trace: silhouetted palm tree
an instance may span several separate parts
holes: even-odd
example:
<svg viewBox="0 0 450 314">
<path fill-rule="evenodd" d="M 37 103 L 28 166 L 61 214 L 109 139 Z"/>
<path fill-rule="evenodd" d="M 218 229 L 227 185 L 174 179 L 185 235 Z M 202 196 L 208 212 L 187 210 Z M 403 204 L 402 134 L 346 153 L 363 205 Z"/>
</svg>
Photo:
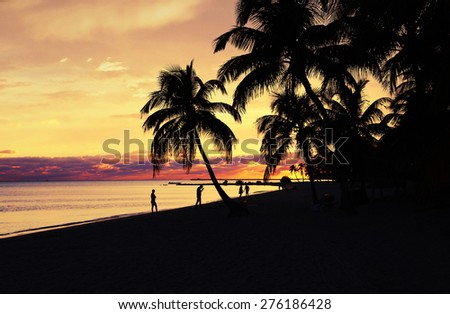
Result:
<svg viewBox="0 0 450 314">
<path fill-rule="evenodd" d="M 296 177 L 297 182 L 301 182 L 300 181 L 298 177 L 297 172 L 299 172 L 299 169 L 298 169 L 296 164 L 294 164 L 290 166 L 289 169 L 290 173 L 295 175 L 295 179 Z"/>
<path fill-rule="evenodd" d="M 443 194 L 442 185 L 450 190 L 450 181 L 448 176 L 439 181 L 428 174 L 435 164 L 448 164 L 445 160 L 447 152 L 442 144 L 450 133 L 450 117 L 448 106 L 450 80 L 448 74 L 450 70 L 450 65 L 447 60 L 450 53 L 450 23 L 448 23 L 448 13 L 450 9 L 450 2 L 446 0 L 401 0 L 395 1 L 383 0 L 349 1 L 345 3 L 352 3 L 357 8 L 355 18 L 368 21 L 366 25 L 373 25 L 366 28 L 366 33 L 359 36 L 371 50 L 377 50 L 384 53 L 383 71 L 384 69 L 383 83 L 397 96 L 392 108 L 396 113 L 388 118 L 396 118 L 398 129 L 393 136 L 386 137 L 384 143 L 405 156 L 401 157 L 410 160 L 411 168 L 409 177 L 417 180 L 421 186 L 418 190 L 422 192 L 426 190 L 429 198 L 436 198 Z M 416 147 L 414 155 L 409 151 L 412 146 Z M 428 178 L 428 182 L 420 184 L 423 178 Z M 370 37 L 370 41 L 363 39 Z M 401 112 L 401 118 L 397 115 Z M 385 143 L 389 139 L 391 143 Z"/>
<path fill-rule="evenodd" d="M 385 134 L 387 127 L 383 120 L 384 116 L 383 108 L 385 109 L 391 104 L 392 100 L 387 97 L 381 98 L 376 100 L 371 103 L 367 100 L 364 94 L 364 90 L 369 80 L 356 80 L 351 76 L 347 76 L 346 81 L 328 81 L 322 94 L 330 109 L 330 117 L 335 131 L 342 136 L 346 136 L 348 140 L 342 151 L 350 163 L 350 169 L 359 176 L 361 183 L 362 199 L 367 200 L 365 181 L 365 169 L 369 167 L 368 162 L 368 157 L 372 154 L 378 143 L 379 138 Z"/>
<path fill-rule="evenodd" d="M 248 101 L 266 91 L 277 92 L 281 90 L 288 91 L 290 95 L 295 95 L 301 87 L 309 97 L 326 128 L 334 127 L 328 115 L 329 111 L 319 95 L 313 87 L 311 79 L 313 76 L 323 82 L 334 80 L 345 81 L 347 76 L 351 76 L 351 72 L 356 71 L 360 74 L 368 72 L 380 78 L 379 56 L 372 53 L 376 50 L 366 50 L 364 45 L 355 45 L 353 41 L 357 41 L 358 37 L 354 25 L 356 20 L 352 18 L 355 12 L 352 6 L 344 6 L 337 0 L 296 0 L 262 1 L 242 0 L 237 3 L 236 11 L 237 15 L 235 27 L 215 40 L 215 52 L 225 49 L 228 42 L 244 51 L 243 55 L 234 57 L 221 66 L 218 73 L 218 78 L 224 81 L 234 81 L 243 76 L 235 91 L 233 106 L 244 112 Z M 336 165 L 342 175 L 340 181 L 346 182 L 346 169 Z M 270 173 L 271 168 L 267 167 L 266 174 Z M 309 151 L 309 147 L 304 147 L 304 151 Z M 336 133 L 337 138 L 344 135 Z M 309 173 L 313 174 L 312 168 Z"/>
<path fill-rule="evenodd" d="M 343 130 L 340 132 L 351 136 L 360 141 L 373 146 L 384 133 L 384 126 L 380 124 L 385 115 L 383 110 L 389 107 L 392 103 L 392 99 L 388 97 L 380 98 L 370 103 L 364 94 L 364 90 L 369 82 L 367 79 L 356 80 L 351 76 L 347 76 L 346 81 L 328 81 L 328 83 L 324 88 L 322 95 L 329 108 L 329 114 L 335 128 Z"/>
<path fill-rule="evenodd" d="M 372 132 L 380 132 L 394 122 L 403 131 L 394 133 L 402 135 L 401 141 L 392 136 L 385 136 L 383 140 L 394 139 L 390 146 L 395 148 L 401 146 L 403 151 L 410 155 L 407 148 L 419 142 L 422 148 L 414 155 L 416 170 L 419 163 L 429 165 L 430 151 L 434 152 L 434 160 L 440 158 L 439 163 L 444 163 L 445 147 L 442 143 L 450 133 L 450 116 L 448 108 L 450 64 L 447 60 L 450 53 L 450 24 L 447 16 L 450 9 L 450 2 L 446 0 L 293 0 L 239 0 L 237 6 L 236 26 L 215 40 L 215 52 L 225 49 L 228 43 L 244 51 L 243 55 L 235 57 L 223 64 L 218 74 L 221 81 L 235 81 L 242 78 L 234 94 L 234 107 L 243 112 L 248 101 L 266 91 L 277 92 L 284 89 L 294 96 L 302 86 L 327 127 L 333 127 L 338 136 L 345 136 L 345 132 L 353 133 L 352 139 L 362 139 L 361 131 L 368 130 L 367 126 L 358 125 L 363 116 L 370 117 L 375 112 L 370 109 L 356 119 L 349 119 L 350 108 L 330 108 L 312 87 L 311 77 L 315 77 L 327 85 L 329 81 L 339 82 L 344 87 L 355 73 L 363 77 L 366 73 L 370 73 L 394 93 L 401 91 L 393 106 L 401 104 L 378 125 L 370 128 Z M 427 188 L 441 191 L 438 185 L 428 181 Z M 448 176 L 441 183 L 450 188 Z M 345 172 L 349 170 L 342 168 L 342 181 L 346 181 Z M 365 141 L 371 137 L 366 133 Z"/>
<path fill-rule="evenodd" d="M 228 42 L 247 53 L 234 57 L 221 66 L 218 75 L 219 79 L 227 81 L 234 81 L 243 76 L 235 91 L 234 98 L 234 106 L 240 110 L 244 110 L 249 100 L 259 95 L 266 90 L 270 91 L 289 90 L 293 95 L 301 85 L 314 104 L 324 120 L 328 120 L 326 108 L 320 98 L 314 90 L 311 81 L 312 75 L 323 79 L 329 77 L 345 77 L 348 73 L 348 68 L 365 68 L 375 71 L 379 68 L 375 62 L 371 63 L 372 58 L 362 58 L 366 53 L 362 52 L 356 53 L 351 47 L 347 39 L 347 26 L 331 8 L 332 1 L 305 0 L 261 1 L 240 0 L 237 6 L 237 25 L 228 32 L 218 37 L 215 41 L 215 52 L 224 50 Z"/>
<path fill-rule="evenodd" d="M 229 42 L 238 48 L 249 52 L 243 55 L 234 57 L 221 66 L 218 75 L 219 79 L 227 81 L 234 81 L 244 75 L 237 87 L 234 96 L 234 105 L 243 112 L 249 100 L 267 90 L 276 92 L 280 85 L 283 89 L 288 88 L 292 91 L 297 88 L 297 79 L 303 74 L 302 78 L 309 91 L 311 85 L 308 78 L 304 76 L 306 70 L 314 69 L 314 65 L 311 61 L 305 62 L 309 51 L 302 36 L 306 36 L 305 31 L 312 27 L 314 14 L 312 8 L 301 5 L 296 1 L 282 1 L 278 2 L 268 1 L 239 1 L 237 8 L 237 19 L 238 25 L 215 40 L 215 52 L 223 50 Z M 318 106 L 322 109 L 323 105 L 319 102 Z"/>
<path fill-rule="evenodd" d="M 290 149 L 295 148 L 299 157 L 302 151 L 304 160 L 305 159 L 311 185 L 311 189 L 314 203 L 318 202 L 314 181 L 315 181 L 314 172 L 311 170 L 315 163 L 321 162 L 318 160 L 313 160 L 321 157 L 310 153 L 310 149 L 314 147 L 314 141 L 323 136 L 323 121 L 311 102 L 308 96 L 293 96 L 289 92 L 281 94 L 275 94 L 275 98 L 271 105 L 273 114 L 258 118 L 256 123 L 258 133 L 263 135 L 261 151 L 266 163 L 266 167 L 264 179 L 268 179 L 275 171 L 280 162 L 287 158 L 287 154 Z"/>
<path fill-rule="evenodd" d="M 304 163 L 300 163 L 298 164 L 294 164 L 289 167 L 289 170 L 292 175 L 292 173 L 295 175 L 296 179 L 298 182 L 300 181 L 297 175 L 298 172 L 302 176 L 302 180 L 304 183 L 304 173 L 306 165 Z"/>
<path fill-rule="evenodd" d="M 141 114 L 149 114 L 143 125 L 145 131 L 153 130 L 154 136 L 150 153 L 153 165 L 154 175 L 158 174 L 162 164 L 166 162 L 169 157 L 173 156 L 181 162 L 185 170 L 189 172 L 195 159 L 197 149 L 199 150 L 211 179 L 221 198 L 233 214 L 238 212 L 241 208 L 224 191 L 217 180 L 207 156 L 202 146 L 200 135 L 205 135 L 210 137 L 219 151 L 224 152 L 227 161 L 231 160 L 233 146 L 237 141 L 231 129 L 224 123 L 216 117 L 215 112 L 230 114 L 236 121 L 241 121 L 240 114 L 230 105 L 220 102 L 210 102 L 209 99 L 212 93 L 218 90 L 223 93 L 227 93 L 221 81 L 215 80 L 203 82 L 197 75 L 193 68 L 193 61 L 185 69 L 175 66 L 160 72 L 158 79 L 159 90 L 152 92 L 150 99 L 141 110 Z"/>
</svg>

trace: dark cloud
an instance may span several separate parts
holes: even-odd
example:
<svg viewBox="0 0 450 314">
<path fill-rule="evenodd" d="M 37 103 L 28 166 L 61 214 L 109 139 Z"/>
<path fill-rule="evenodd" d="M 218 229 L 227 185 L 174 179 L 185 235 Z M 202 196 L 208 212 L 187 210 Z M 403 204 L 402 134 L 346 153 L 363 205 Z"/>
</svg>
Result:
<svg viewBox="0 0 450 314">
<path fill-rule="evenodd" d="M 104 158 L 109 158 L 112 156 L 85 156 L 81 157 L 32 157 L 0 158 L 0 181 L 39 181 L 86 180 L 141 180 L 153 178 L 153 169 L 152 165 L 146 158 L 139 160 L 138 156 L 132 156 L 129 162 L 125 163 L 123 159 L 118 162 L 113 164 L 103 163 Z M 220 159 L 215 159 L 211 161 L 214 170 L 218 178 L 240 177 L 240 175 L 251 169 L 262 176 L 265 165 L 259 162 L 259 157 L 247 158 L 246 159 L 237 157 L 229 165 Z M 194 178 L 209 178 L 208 174 L 202 161 L 196 160 L 188 175 L 182 164 L 173 160 L 161 166 L 161 170 L 157 178 L 165 180 L 182 180 Z"/>
<path fill-rule="evenodd" d="M 129 180 L 150 179 L 152 176 L 152 165 L 147 162 L 141 164 L 136 161 L 132 161 L 127 164 L 120 162 L 116 164 L 105 164 L 101 162 L 104 156 L 88 156 L 84 157 L 57 157 L 53 158 L 45 157 L 0 158 L 0 181 L 39 181 L 86 180 Z M 170 165 L 167 174 L 184 176 L 184 171 L 180 165 Z M 167 171 L 163 170 L 162 174 Z M 161 176 L 162 180 L 165 177 Z"/>
</svg>

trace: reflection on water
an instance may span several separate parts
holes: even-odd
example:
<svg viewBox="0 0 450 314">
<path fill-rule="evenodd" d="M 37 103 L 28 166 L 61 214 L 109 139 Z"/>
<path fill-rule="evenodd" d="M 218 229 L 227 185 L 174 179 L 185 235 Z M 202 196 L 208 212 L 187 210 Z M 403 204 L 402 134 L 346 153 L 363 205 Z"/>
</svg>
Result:
<svg viewBox="0 0 450 314">
<path fill-rule="evenodd" d="M 152 189 L 156 190 L 158 210 L 166 210 L 195 204 L 196 197 L 195 195 L 196 185 L 174 185 L 164 181 L 79 181 L 77 182 L 28 182 L 0 183 L 0 236 L 14 232 L 70 223 L 79 222 L 114 216 L 140 213 L 149 211 L 149 196 Z M 204 203 L 218 200 L 219 196 L 213 186 L 206 184 L 202 199 Z M 277 187 L 257 185 L 251 187 L 250 193 L 270 191 Z M 238 196 L 238 187 L 234 185 L 224 186 L 225 191 L 232 197 Z M 185 183 L 206 183 L 198 181 L 181 181 Z"/>
</svg>

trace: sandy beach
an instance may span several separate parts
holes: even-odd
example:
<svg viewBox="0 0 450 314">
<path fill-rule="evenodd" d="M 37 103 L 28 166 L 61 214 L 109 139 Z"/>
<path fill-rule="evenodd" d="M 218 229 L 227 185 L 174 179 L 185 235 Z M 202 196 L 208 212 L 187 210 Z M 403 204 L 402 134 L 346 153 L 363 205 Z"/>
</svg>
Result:
<svg viewBox="0 0 450 314">
<path fill-rule="evenodd" d="M 0 240 L 0 293 L 325 293 L 450 293 L 450 210 L 446 209 L 423 209 L 409 201 L 377 200 L 359 207 L 356 215 L 348 215 L 335 208 L 317 211 L 311 209 L 309 188 L 305 184 L 302 188 L 250 196 L 248 200 L 250 216 L 227 218 L 227 211 L 220 202 L 207 204 L 202 208 L 190 207 L 153 214 L 148 214 L 27 235 Z M 333 184 L 323 184 L 319 186 L 319 193 L 337 193 Z"/>
</svg>

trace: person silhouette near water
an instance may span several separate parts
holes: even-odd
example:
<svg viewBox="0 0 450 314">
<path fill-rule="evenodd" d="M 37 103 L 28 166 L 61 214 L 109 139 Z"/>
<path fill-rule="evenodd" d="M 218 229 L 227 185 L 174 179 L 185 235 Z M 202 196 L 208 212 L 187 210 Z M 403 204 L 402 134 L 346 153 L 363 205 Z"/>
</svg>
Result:
<svg viewBox="0 0 450 314">
<path fill-rule="evenodd" d="M 239 188 L 239 197 L 242 197 L 243 191 L 243 189 L 242 184 Z"/>
<path fill-rule="evenodd" d="M 246 183 L 245 188 L 246 197 L 247 196 L 249 196 L 249 191 L 250 189 L 248 185 Z"/>
<path fill-rule="evenodd" d="M 151 211 L 154 212 L 154 208 L 157 213 L 158 211 L 158 207 L 157 207 L 155 191 L 153 188 L 150 198 L 151 198 Z"/>
<path fill-rule="evenodd" d="M 203 185 L 202 185 L 198 186 L 198 187 L 196 191 L 196 194 L 197 198 L 195 206 L 202 206 L 202 201 L 201 199 L 202 195 L 202 191 L 204 190 Z"/>
</svg>

